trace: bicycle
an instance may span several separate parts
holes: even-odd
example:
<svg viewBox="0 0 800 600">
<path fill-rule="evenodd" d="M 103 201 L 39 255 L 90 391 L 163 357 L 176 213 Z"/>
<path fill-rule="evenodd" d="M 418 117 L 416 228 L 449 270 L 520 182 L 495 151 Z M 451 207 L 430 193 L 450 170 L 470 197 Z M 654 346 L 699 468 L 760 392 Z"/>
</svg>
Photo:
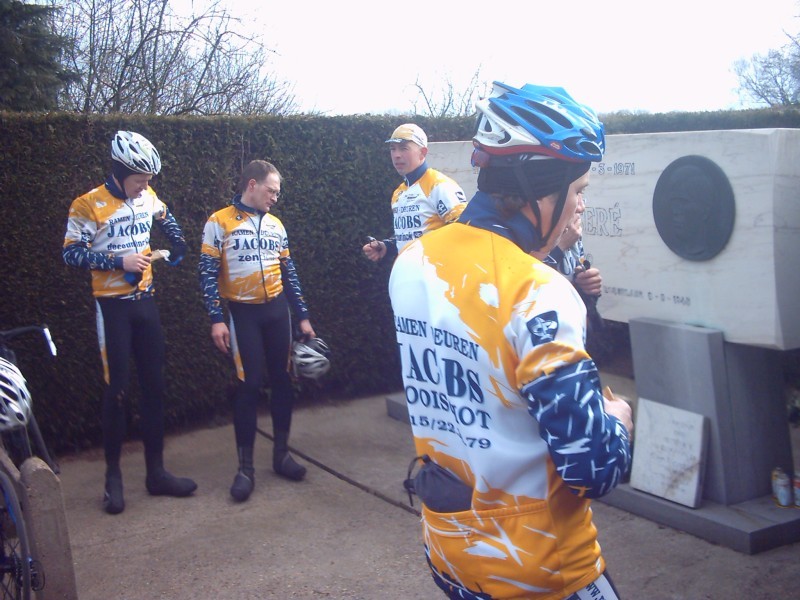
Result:
<svg viewBox="0 0 800 600">
<path fill-rule="evenodd" d="M 39 332 L 43 335 L 53 357 L 58 354 L 47 325 L 20 327 L 0 332 L 0 423 L 0 442 L 13 466 L 18 469 L 30 457 L 39 456 L 56 475 L 60 471 L 47 448 L 35 418 L 25 380 L 17 366 L 16 354 L 9 344 L 12 339 L 25 334 Z M 41 565 L 33 554 L 28 530 L 14 480 L 7 472 L 7 464 L 0 471 L 0 486 L 2 493 L 0 512 L 0 599 L 29 600 L 32 591 L 38 591 L 44 588 L 44 573 Z M 31 437 L 35 445 L 36 453 L 31 443 Z"/>
</svg>

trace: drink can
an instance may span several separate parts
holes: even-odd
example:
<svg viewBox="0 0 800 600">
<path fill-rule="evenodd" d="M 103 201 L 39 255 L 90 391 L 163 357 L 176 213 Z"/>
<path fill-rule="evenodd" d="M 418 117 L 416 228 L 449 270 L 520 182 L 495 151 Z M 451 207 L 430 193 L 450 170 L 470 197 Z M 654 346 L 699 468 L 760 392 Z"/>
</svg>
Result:
<svg viewBox="0 0 800 600">
<path fill-rule="evenodd" d="M 792 505 L 792 485 L 788 476 L 781 467 L 776 467 L 772 472 L 772 484 L 773 498 L 778 505 L 784 507 L 788 507 Z"/>
<path fill-rule="evenodd" d="M 800 474 L 796 473 L 793 480 L 794 496 L 794 503 L 795 507 L 800 508 Z"/>
</svg>

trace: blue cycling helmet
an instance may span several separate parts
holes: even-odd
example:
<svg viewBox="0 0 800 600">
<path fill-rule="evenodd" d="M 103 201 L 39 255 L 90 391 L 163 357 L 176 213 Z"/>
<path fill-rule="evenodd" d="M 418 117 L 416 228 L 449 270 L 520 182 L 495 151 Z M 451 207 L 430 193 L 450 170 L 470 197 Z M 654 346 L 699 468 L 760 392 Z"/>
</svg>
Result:
<svg viewBox="0 0 800 600">
<path fill-rule="evenodd" d="M 478 119 L 474 140 L 475 145 L 490 155 L 531 154 L 574 162 L 601 161 L 605 146 L 603 126 L 592 109 L 575 101 L 563 88 L 525 84 L 520 89 L 498 82 L 493 82 L 493 89 L 488 97 L 477 102 Z"/>
<path fill-rule="evenodd" d="M 578 103 L 561 87 L 550 87 L 525 84 L 520 89 L 495 81 L 491 94 L 477 103 L 478 117 L 473 143 L 475 147 L 472 157 L 472 166 L 481 168 L 478 178 L 478 189 L 484 193 L 518 195 L 527 201 L 536 218 L 534 226 L 537 237 L 525 251 L 539 250 L 548 242 L 563 213 L 570 184 L 589 170 L 591 162 L 602 160 L 605 144 L 603 126 L 592 109 Z M 542 223 L 538 200 L 552 194 L 558 194 L 550 224 Z"/>
</svg>

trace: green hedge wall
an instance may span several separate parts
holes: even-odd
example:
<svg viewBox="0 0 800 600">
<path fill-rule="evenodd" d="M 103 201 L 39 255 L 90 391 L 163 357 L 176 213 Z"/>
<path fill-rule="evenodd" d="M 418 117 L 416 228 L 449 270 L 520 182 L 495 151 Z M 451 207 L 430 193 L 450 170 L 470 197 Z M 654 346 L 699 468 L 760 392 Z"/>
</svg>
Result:
<svg viewBox="0 0 800 600">
<path fill-rule="evenodd" d="M 232 366 L 211 344 L 196 272 L 202 229 L 209 215 L 229 202 L 242 165 L 257 157 L 274 162 L 284 176 L 283 193 L 274 213 L 284 221 L 316 331 L 333 347 L 332 371 L 319 383 L 298 383 L 299 402 L 322 402 L 400 390 L 399 365 L 386 286 L 390 265 L 374 265 L 359 252 L 365 235 L 386 236 L 391 233 L 390 194 L 399 181 L 383 142 L 397 124 L 415 119 L 434 141 L 465 140 L 472 136 L 473 118 L 437 119 L 397 116 L 228 118 L 48 115 L 0 113 L 0 226 L 1 230 L 0 329 L 47 322 L 60 352 L 52 361 L 40 339 L 23 339 L 14 344 L 34 397 L 35 412 L 47 442 L 59 453 L 94 446 L 100 441 L 100 406 L 102 379 L 89 274 L 64 265 L 61 252 L 68 208 L 74 198 L 103 182 L 110 167 L 109 140 L 118 129 L 136 130 L 150 139 L 160 151 L 164 167 L 152 184 L 183 226 L 190 250 L 180 266 L 155 265 L 157 295 L 167 342 L 167 425 L 170 430 L 202 424 L 229 413 L 229 392 L 234 382 Z M 727 129 L 741 127 L 800 127 L 798 112 L 746 111 L 739 113 L 702 113 L 698 115 L 605 115 L 608 133 L 689 129 Z M 130 395 L 130 436 L 137 436 L 135 368 Z M 153 247 L 163 240 L 155 233 Z"/>
<path fill-rule="evenodd" d="M 1 114 L 0 133 L 4 142 L 0 151 L 0 224 L 2 228 L 0 330 L 26 324 L 48 323 L 60 352 L 57 360 L 50 360 L 40 339 L 25 339 L 15 346 L 33 392 L 36 414 L 44 435 L 57 452 L 94 445 L 100 440 L 99 413 L 103 379 L 96 338 L 95 313 L 88 273 L 66 266 L 60 257 L 68 208 L 74 198 L 103 182 L 109 168 L 109 140 L 118 129 L 134 129 L 149 138 L 161 152 L 163 169 L 152 184 L 182 225 L 191 251 L 178 267 L 155 265 L 157 296 L 167 341 L 168 427 L 198 424 L 229 410 L 228 392 L 233 382 L 232 366 L 212 345 L 196 272 L 202 229 L 209 215 L 229 202 L 243 164 L 257 157 L 274 162 L 284 176 L 283 194 L 275 213 L 284 221 L 317 332 L 333 346 L 333 369 L 320 384 L 300 384 L 300 400 L 353 397 L 399 389 L 400 379 L 386 286 L 389 267 L 371 264 L 359 254 L 364 235 L 390 235 L 389 198 L 398 182 L 383 142 L 403 117 L 215 119 L 187 118 L 85 117 L 61 114 L 44 116 Z M 421 122 L 433 141 L 463 139 L 470 134 L 471 120 Z M 131 435 L 137 435 L 136 401 L 131 401 Z M 131 397 L 136 397 L 135 370 Z M 154 234 L 154 248 L 163 239 Z"/>
</svg>

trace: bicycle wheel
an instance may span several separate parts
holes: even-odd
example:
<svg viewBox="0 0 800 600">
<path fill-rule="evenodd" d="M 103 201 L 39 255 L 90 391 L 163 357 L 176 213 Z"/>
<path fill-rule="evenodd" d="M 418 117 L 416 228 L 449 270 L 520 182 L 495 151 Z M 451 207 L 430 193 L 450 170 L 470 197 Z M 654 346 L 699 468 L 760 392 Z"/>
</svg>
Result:
<svg viewBox="0 0 800 600">
<path fill-rule="evenodd" d="M 13 482 L 4 472 L 0 471 L 0 488 L 2 488 L 2 507 L 0 507 L 0 599 L 29 600 L 31 591 L 31 567 L 29 543 L 26 529 L 17 494 Z"/>
</svg>

